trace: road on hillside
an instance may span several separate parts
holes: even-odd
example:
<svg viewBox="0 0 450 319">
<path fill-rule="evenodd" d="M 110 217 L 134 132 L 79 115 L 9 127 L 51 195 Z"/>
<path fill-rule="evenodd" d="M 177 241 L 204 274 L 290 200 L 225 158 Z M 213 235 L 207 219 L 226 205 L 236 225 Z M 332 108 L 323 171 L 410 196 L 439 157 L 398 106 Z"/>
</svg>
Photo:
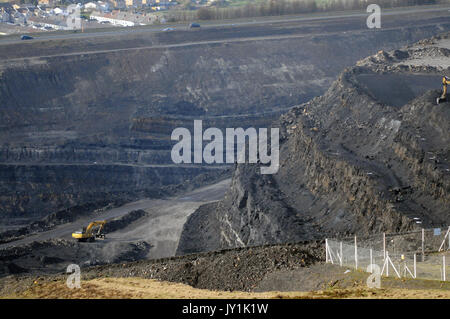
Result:
<svg viewBox="0 0 450 319">
<path fill-rule="evenodd" d="M 362 11 L 353 11 L 349 13 L 324 13 L 304 15 L 286 16 L 282 18 L 266 17 L 261 17 L 251 18 L 244 20 L 232 20 L 224 22 L 202 22 L 202 28 L 235 27 L 253 25 L 258 25 L 282 23 L 297 22 L 305 22 L 353 18 L 364 17 L 368 17 L 369 13 Z M 33 34 L 35 40 L 27 40 L 31 42 L 49 40 L 58 40 L 101 37 L 106 37 L 124 35 L 132 33 L 165 32 L 163 30 L 167 28 L 173 28 L 176 30 L 188 30 L 187 24 L 179 25 L 148 26 L 144 27 L 137 27 L 119 28 L 111 30 L 98 30 L 92 29 L 85 32 L 67 33 L 68 32 L 60 33 L 57 31 L 49 33 L 43 33 Z M 390 9 L 382 10 L 382 17 L 390 16 L 413 15 L 422 13 L 445 12 L 449 12 L 450 6 L 427 6 L 425 7 L 411 7 Z M 19 36 L 6 36 L 0 39 L 0 44 L 24 43 Z"/>
</svg>

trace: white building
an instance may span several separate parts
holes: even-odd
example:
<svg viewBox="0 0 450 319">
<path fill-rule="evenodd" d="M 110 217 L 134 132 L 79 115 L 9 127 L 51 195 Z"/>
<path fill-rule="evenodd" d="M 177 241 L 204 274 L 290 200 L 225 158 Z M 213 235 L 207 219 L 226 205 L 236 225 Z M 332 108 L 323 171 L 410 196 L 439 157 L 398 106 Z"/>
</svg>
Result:
<svg viewBox="0 0 450 319">
<path fill-rule="evenodd" d="M 84 5 L 84 9 L 89 10 L 93 10 L 97 9 L 97 4 L 94 2 L 89 2 L 85 4 Z"/>
<path fill-rule="evenodd" d="M 112 24 L 112 25 L 127 26 L 135 26 L 135 23 L 130 21 L 123 20 L 106 17 L 94 15 L 91 15 L 90 18 L 92 20 L 96 20 L 99 22 L 108 22 Z"/>
<path fill-rule="evenodd" d="M 57 7 L 53 9 L 52 12 L 53 14 L 58 15 L 65 13 L 64 12 L 64 10 L 63 10 L 58 7 Z"/>
<path fill-rule="evenodd" d="M 108 2 L 98 1 L 97 4 L 99 10 L 103 11 L 103 12 L 111 10 L 110 5 Z"/>
</svg>

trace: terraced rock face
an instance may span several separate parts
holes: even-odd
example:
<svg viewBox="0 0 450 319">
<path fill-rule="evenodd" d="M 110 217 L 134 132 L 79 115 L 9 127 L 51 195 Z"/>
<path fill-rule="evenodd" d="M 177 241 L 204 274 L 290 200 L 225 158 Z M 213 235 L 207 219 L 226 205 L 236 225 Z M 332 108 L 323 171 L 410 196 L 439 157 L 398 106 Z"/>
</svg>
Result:
<svg viewBox="0 0 450 319">
<path fill-rule="evenodd" d="M 280 128 L 280 170 L 275 175 L 260 175 L 257 165 L 237 165 L 231 187 L 224 200 L 213 207 L 203 207 L 193 214 L 186 224 L 179 247 L 178 255 L 204 248 L 213 249 L 305 240 L 332 235 L 365 234 L 384 231 L 393 232 L 410 230 L 415 227 L 447 226 L 450 222 L 449 206 L 450 200 L 450 102 L 436 105 L 435 101 L 440 92 L 442 74 L 449 74 L 450 52 L 449 34 L 402 49 L 390 52 L 381 51 L 377 54 L 361 61 L 354 67 L 346 69 L 324 95 L 292 109 L 271 126 Z M 219 230 L 215 236 L 193 232 L 197 225 L 212 225 Z M 186 239 L 200 244 L 188 246 Z"/>
<path fill-rule="evenodd" d="M 2 46 L 0 54 L 0 145 L 0 216 L 19 217 L 33 216 L 37 218 L 77 205 L 86 205 L 97 199 L 102 202 L 109 198 L 137 196 L 143 192 L 156 193 L 160 187 L 190 181 L 195 176 L 209 172 L 203 167 L 170 166 L 171 132 L 176 127 L 192 128 L 194 119 L 202 119 L 205 127 L 265 127 L 291 107 L 323 93 L 343 68 L 382 48 L 389 49 L 450 29 L 450 23 L 445 15 L 431 14 L 410 24 L 405 17 L 385 18 L 386 29 L 379 33 L 367 29 L 360 18 L 312 22 L 297 25 L 291 23 L 233 28 L 206 28 L 197 32 L 180 31 L 155 33 L 139 32 L 112 37 L 102 37 L 20 43 Z"/>
</svg>

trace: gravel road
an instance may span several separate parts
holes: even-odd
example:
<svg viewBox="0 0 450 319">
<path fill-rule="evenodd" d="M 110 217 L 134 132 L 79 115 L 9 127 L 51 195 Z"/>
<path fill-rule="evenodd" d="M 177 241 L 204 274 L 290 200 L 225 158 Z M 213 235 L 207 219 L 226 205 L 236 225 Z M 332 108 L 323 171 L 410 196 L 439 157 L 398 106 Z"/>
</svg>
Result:
<svg viewBox="0 0 450 319">
<path fill-rule="evenodd" d="M 60 225 L 48 231 L 42 232 L 28 236 L 22 239 L 0 245 L 0 249 L 3 249 L 27 244 L 37 241 L 43 241 L 53 239 L 62 239 L 71 240 L 71 233 L 84 227 L 92 220 L 109 220 L 122 217 L 132 211 L 142 209 L 148 213 L 146 217 L 141 218 L 132 225 L 109 235 L 106 242 L 128 242 L 145 241 L 153 246 L 148 255 L 149 258 L 174 256 L 175 252 L 183 225 L 189 215 L 195 211 L 202 204 L 221 199 L 228 188 L 231 179 L 227 179 L 215 184 L 203 187 L 181 195 L 165 199 L 144 199 L 98 213 L 94 216 L 81 218 L 72 223 L 68 223 Z"/>
</svg>

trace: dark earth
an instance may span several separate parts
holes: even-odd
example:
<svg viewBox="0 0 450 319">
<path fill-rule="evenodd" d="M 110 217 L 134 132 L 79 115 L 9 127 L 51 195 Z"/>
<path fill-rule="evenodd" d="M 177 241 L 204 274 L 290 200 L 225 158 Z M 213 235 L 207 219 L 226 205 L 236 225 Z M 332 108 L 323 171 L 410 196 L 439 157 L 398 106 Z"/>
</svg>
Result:
<svg viewBox="0 0 450 319">
<path fill-rule="evenodd" d="M 364 18 L 302 22 L 275 23 L 271 25 L 212 28 L 193 33 L 186 31 L 88 39 L 47 40 L 30 43 L 0 43 L 0 189 L 2 226 L 0 254 L 0 289 L 6 291 L 12 281 L 30 282 L 40 275 L 48 279 L 60 277 L 69 263 L 81 263 L 84 278 L 105 277 L 139 277 L 186 283 L 197 288 L 254 291 L 293 289 L 307 290 L 330 286 L 331 276 L 342 286 L 352 286 L 361 276 L 340 277 L 342 270 L 324 264 L 324 237 L 397 232 L 449 224 L 450 178 L 450 114 L 449 101 L 435 106 L 435 99 L 440 94 L 442 74 L 448 74 L 450 66 L 450 23 L 446 12 L 411 16 L 386 17 L 382 30 L 367 30 Z M 174 165 L 170 158 L 170 134 L 175 127 L 192 128 L 193 119 L 203 119 L 205 127 L 280 127 L 280 169 L 276 175 L 260 175 L 260 164 L 239 164 L 234 166 Z M 158 243 L 140 238 L 126 238 L 118 236 L 146 222 L 152 232 L 159 218 L 159 203 L 176 196 L 176 207 L 164 206 L 166 210 L 186 212 L 174 218 L 177 222 L 174 257 L 149 260 L 148 255 Z M 107 239 L 93 243 L 79 243 L 58 234 L 58 227 L 68 227 L 103 210 L 108 212 L 140 199 L 154 201 L 142 210 L 127 210 L 109 221 Z M 219 185 L 210 199 L 190 193 L 201 186 Z M 56 236 L 43 240 L 26 240 L 43 233 Z M 224 190 L 223 180 L 231 176 L 231 185 Z M 315 279 L 315 273 L 330 273 Z"/>
</svg>

